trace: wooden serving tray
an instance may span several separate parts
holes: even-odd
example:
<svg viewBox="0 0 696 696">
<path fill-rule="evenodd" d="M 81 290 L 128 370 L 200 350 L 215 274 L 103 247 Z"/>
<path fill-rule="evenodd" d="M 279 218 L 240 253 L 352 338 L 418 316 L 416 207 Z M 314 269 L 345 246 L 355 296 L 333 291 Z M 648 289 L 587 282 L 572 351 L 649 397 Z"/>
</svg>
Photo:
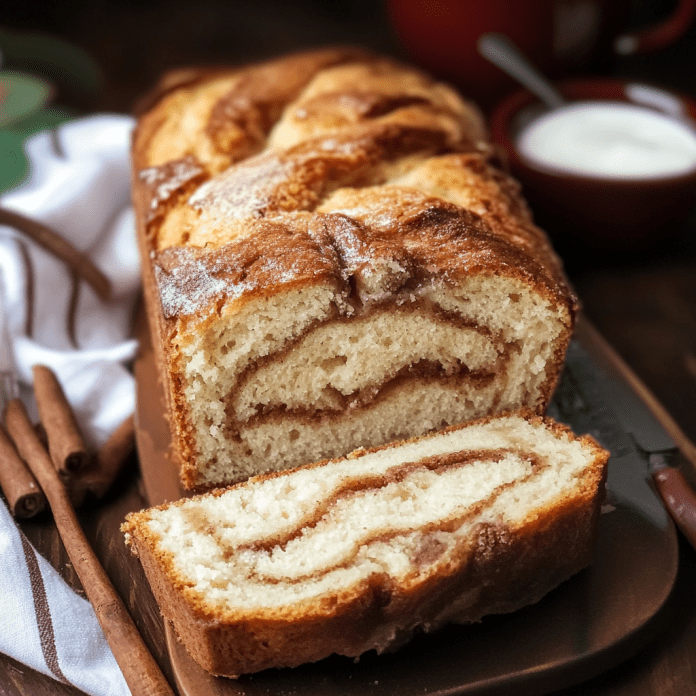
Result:
<svg viewBox="0 0 696 696">
<path fill-rule="evenodd" d="M 632 655 L 660 630 L 660 620 L 676 579 L 678 567 L 678 544 L 674 525 L 646 483 L 647 469 L 634 469 L 632 476 L 612 475 L 612 467 L 645 467 L 644 462 L 629 461 L 626 448 L 612 450 L 607 503 L 600 522 L 598 541 L 592 566 L 563 584 L 535 605 L 509 615 L 488 617 L 476 625 L 450 627 L 431 635 L 421 635 L 396 653 L 379 656 L 369 652 L 357 662 L 336 656 L 295 669 L 272 670 L 234 680 L 212 677 L 191 660 L 169 624 L 164 622 L 167 646 L 180 696 L 317 696 L 439 696 L 465 694 L 544 694 L 590 678 Z M 145 336 L 135 370 L 138 387 L 137 420 L 137 444 L 147 497 L 152 506 L 183 497 L 177 474 L 166 456 L 170 440 L 164 413 L 164 397 L 156 376 L 153 353 Z M 580 321 L 574 342 L 574 360 L 603 363 L 640 395 L 690 458 L 695 454 L 692 446 L 657 402 L 586 321 Z M 592 421 L 592 414 L 568 413 L 568 403 L 573 403 L 571 378 L 565 374 L 557 394 L 563 394 L 564 404 L 554 403 L 552 411 L 559 413 L 579 432 L 602 431 L 603 423 Z"/>
</svg>

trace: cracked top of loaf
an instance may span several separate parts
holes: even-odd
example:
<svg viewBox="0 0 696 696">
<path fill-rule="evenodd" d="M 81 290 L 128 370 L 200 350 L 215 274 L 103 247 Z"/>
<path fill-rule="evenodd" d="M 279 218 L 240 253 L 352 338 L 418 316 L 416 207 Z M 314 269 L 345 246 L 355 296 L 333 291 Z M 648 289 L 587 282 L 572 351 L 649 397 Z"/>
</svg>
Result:
<svg viewBox="0 0 696 696">
<path fill-rule="evenodd" d="M 346 47 L 301 53 L 238 69 L 183 72 L 169 78 L 152 106 L 140 119 L 133 141 L 134 197 L 145 257 L 149 257 L 164 322 L 200 323 L 225 307 L 313 283 L 335 284 L 339 312 L 351 315 L 359 306 L 407 297 L 415 288 L 475 273 L 525 279 L 550 300 L 574 310 L 575 300 L 545 235 L 536 227 L 515 182 L 501 170 L 480 113 L 447 86 L 391 59 Z"/>
</svg>

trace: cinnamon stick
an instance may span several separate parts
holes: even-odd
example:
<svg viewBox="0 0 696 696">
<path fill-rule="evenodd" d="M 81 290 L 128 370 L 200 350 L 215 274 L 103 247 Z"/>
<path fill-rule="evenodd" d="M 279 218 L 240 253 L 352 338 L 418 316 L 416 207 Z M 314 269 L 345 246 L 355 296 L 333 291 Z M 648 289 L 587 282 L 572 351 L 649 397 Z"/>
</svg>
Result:
<svg viewBox="0 0 696 696">
<path fill-rule="evenodd" d="M 122 470 L 129 457 L 135 448 L 135 436 L 134 417 L 131 415 L 120 424 L 102 447 L 98 451 L 91 466 L 71 478 L 67 483 L 71 493 L 71 497 L 75 505 L 81 505 L 88 496 L 99 501 L 108 492 Z"/>
<path fill-rule="evenodd" d="M 96 266 L 89 257 L 77 249 L 59 234 L 44 224 L 9 209 L 0 207 L 0 225 L 7 225 L 26 235 L 38 244 L 64 262 L 92 287 L 101 299 L 107 301 L 111 296 L 111 285 L 109 280 Z"/>
<path fill-rule="evenodd" d="M 18 519 L 26 519 L 34 516 L 43 511 L 46 505 L 46 499 L 34 476 L 20 456 L 4 428 L 0 425 L 0 486 L 6 498 L 11 514 Z"/>
<path fill-rule="evenodd" d="M 65 477 L 85 467 L 89 462 L 89 453 L 80 432 L 75 415 L 54 372 L 49 367 L 42 365 L 33 366 L 34 390 L 41 422 L 47 435 L 50 455 L 57 470 Z"/>
<path fill-rule="evenodd" d="M 7 405 L 5 422 L 19 452 L 31 469 L 46 495 L 60 536 L 102 628 L 116 660 L 132 693 L 141 696 L 174 696 L 172 690 L 145 644 L 122 601 L 113 586 L 81 529 L 65 487 L 48 454 L 41 443 L 21 401 L 14 399 Z"/>
</svg>

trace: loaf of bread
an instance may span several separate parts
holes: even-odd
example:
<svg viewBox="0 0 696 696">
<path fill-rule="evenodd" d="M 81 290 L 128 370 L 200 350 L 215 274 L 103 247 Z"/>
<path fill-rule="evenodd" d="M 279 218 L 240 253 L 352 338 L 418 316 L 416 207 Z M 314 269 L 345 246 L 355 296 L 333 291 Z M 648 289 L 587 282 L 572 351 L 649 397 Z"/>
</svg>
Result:
<svg viewBox="0 0 696 696">
<path fill-rule="evenodd" d="M 535 416 L 508 415 L 451 428 L 405 442 L 352 453 L 347 457 L 253 478 L 244 483 L 130 515 L 122 527 L 133 552 L 139 556 L 158 603 L 192 657 L 212 674 L 235 676 L 274 667 L 287 667 L 315 661 L 334 653 L 354 657 L 374 648 L 379 652 L 399 646 L 417 630 L 431 631 L 444 624 L 476 622 L 487 614 L 509 612 L 535 601 L 590 563 L 604 487 L 608 454 L 589 437 L 576 438 L 567 428 Z"/>
<path fill-rule="evenodd" d="M 499 168 L 480 113 L 448 87 L 392 60 L 351 49 L 327 49 L 298 54 L 245 68 L 182 73 L 170 79 L 140 119 L 133 139 L 134 195 L 149 318 L 165 390 L 174 451 L 184 487 L 198 490 L 417 435 L 448 425 L 521 408 L 543 413 L 558 379 L 573 326 L 576 302 L 546 237 L 535 225 L 514 181 Z"/>
</svg>

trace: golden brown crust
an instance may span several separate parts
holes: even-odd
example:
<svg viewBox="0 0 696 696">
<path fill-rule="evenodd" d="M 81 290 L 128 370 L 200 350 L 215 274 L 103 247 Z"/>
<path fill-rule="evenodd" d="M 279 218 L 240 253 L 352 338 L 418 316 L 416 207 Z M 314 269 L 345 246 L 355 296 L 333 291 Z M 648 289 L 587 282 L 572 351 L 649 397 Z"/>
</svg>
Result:
<svg viewBox="0 0 696 696">
<path fill-rule="evenodd" d="M 141 101 L 139 124 L 134 135 L 134 163 L 137 169 L 158 165 L 190 155 L 196 141 L 207 141 L 204 150 L 212 156 L 202 161 L 211 172 L 217 171 L 261 148 L 268 131 L 284 108 L 319 70 L 354 60 L 372 60 L 367 50 L 354 47 L 335 47 L 292 54 L 269 61 L 246 66 L 179 69 L 163 77 L 152 93 Z M 177 133 L 190 136 L 178 139 L 170 136 Z M 179 124 L 184 117 L 189 122 Z"/>
<path fill-rule="evenodd" d="M 346 74 L 364 69 L 380 72 L 380 86 L 398 89 L 416 74 L 419 94 L 382 94 L 352 90 L 321 93 L 296 105 L 288 120 L 302 113 L 301 122 L 319 121 L 323 134 L 302 140 L 288 148 L 274 148 L 248 159 L 249 151 L 231 159 L 240 163 L 211 178 L 210 163 L 199 159 L 194 152 L 181 150 L 176 157 L 154 165 L 148 149 L 165 127 L 163 122 L 174 121 L 196 95 L 192 92 L 186 100 L 179 92 L 202 87 L 199 81 L 166 95 L 182 97 L 177 112 L 166 100 L 141 119 L 133 142 L 134 184 L 140 232 L 146 236 L 150 252 L 181 246 L 216 248 L 240 241 L 258 246 L 253 237 L 266 231 L 261 219 L 277 217 L 279 228 L 306 228 L 308 222 L 291 213 L 311 212 L 319 206 L 327 232 L 344 226 L 345 195 L 334 212 L 327 209 L 325 198 L 333 189 L 353 186 L 361 209 L 368 205 L 363 222 L 364 246 L 379 241 L 383 256 L 398 257 L 418 239 L 421 265 L 454 276 L 474 271 L 523 275 L 559 297 L 574 302 L 547 239 L 533 224 L 515 183 L 488 162 L 488 147 L 482 127 L 471 130 L 471 108 L 460 102 L 449 108 L 460 125 L 454 136 L 432 112 L 446 109 L 433 95 L 441 86 L 393 61 L 366 56 L 363 51 L 326 51 L 292 56 L 234 73 L 234 88 L 207 105 L 206 118 L 199 124 L 199 139 L 207 137 L 218 156 L 227 151 L 228 135 L 220 135 L 223 113 L 227 127 L 243 130 L 248 142 L 260 142 L 289 101 L 323 68 L 342 63 Z M 478 213 L 467 210 L 441 199 L 425 196 L 407 185 L 375 189 L 385 174 L 378 172 L 387 162 L 417 154 L 422 158 L 458 151 L 469 153 L 433 161 L 421 180 L 451 179 L 454 171 L 469 178 L 469 188 L 480 204 Z M 355 118 L 326 137 L 325 121 L 333 121 L 329 103 L 341 103 Z M 397 119 L 379 121 L 386 111 L 403 109 L 411 105 L 423 112 L 422 123 Z M 190 212 L 178 211 L 170 232 L 162 238 L 162 218 L 174 208 L 183 208 Z M 369 216 L 370 203 L 381 207 L 381 224 L 375 227 L 375 215 Z M 221 290 L 209 302 L 225 300 L 225 292 Z M 384 210 L 389 210 L 389 232 L 385 230 Z M 322 253 L 334 242 L 325 237 Z M 446 243 L 452 239 L 456 244 L 449 252 Z M 352 270 L 336 267 L 337 275 Z M 216 229 L 215 220 L 225 222 Z"/>
</svg>

